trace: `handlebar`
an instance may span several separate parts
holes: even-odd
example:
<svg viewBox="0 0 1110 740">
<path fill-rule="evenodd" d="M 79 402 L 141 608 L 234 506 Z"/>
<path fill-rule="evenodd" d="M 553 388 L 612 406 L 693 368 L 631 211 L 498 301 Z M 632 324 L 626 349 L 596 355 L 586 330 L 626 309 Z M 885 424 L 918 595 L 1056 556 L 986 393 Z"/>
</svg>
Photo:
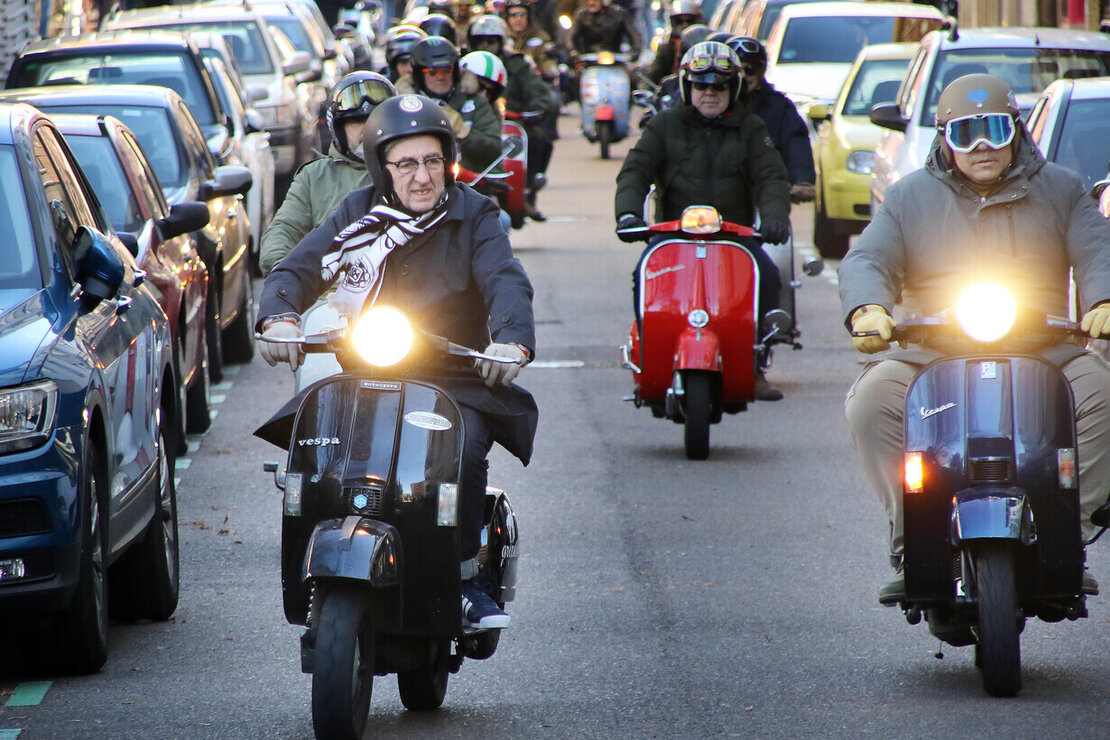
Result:
<svg viewBox="0 0 1110 740">
<path fill-rule="evenodd" d="M 752 228 L 726 221 L 721 223 L 721 228 L 717 231 L 705 233 L 697 233 L 681 229 L 681 220 L 674 220 L 641 227 L 635 227 L 615 230 L 617 234 L 622 240 L 630 242 L 647 240 L 654 234 L 677 234 L 695 240 L 711 240 L 719 237 L 723 234 L 732 234 L 742 237 L 762 238 L 762 234 Z"/>
<path fill-rule="evenodd" d="M 347 342 L 347 328 L 340 328 L 302 336 L 285 338 L 265 337 L 262 333 L 255 332 L 255 340 L 276 344 L 300 344 L 305 354 L 348 354 L 354 351 Z M 418 330 L 418 334 L 423 345 L 432 351 L 452 357 L 476 360 L 484 360 L 502 364 L 522 364 L 523 360 L 489 355 L 453 342 L 443 337 Z"/>
<path fill-rule="evenodd" d="M 895 325 L 891 331 L 891 342 L 918 343 L 931 337 L 960 336 L 971 339 L 961 328 L 952 311 L 948 310 L 931 316 L 909 318 Z M 1013 327 L 1000 341 L 1016 335 L 1035 333 L 1046 333 L 1063 336 L 1091 337 L 1080 328 L 1080 324 L 1069 319 L 1029 309 L 1022 309 L 1015 319 Z M 881 336 L 876 329 L 862 332 L 850 331 L 850 336 L 859 338 Z"/>
</svg>

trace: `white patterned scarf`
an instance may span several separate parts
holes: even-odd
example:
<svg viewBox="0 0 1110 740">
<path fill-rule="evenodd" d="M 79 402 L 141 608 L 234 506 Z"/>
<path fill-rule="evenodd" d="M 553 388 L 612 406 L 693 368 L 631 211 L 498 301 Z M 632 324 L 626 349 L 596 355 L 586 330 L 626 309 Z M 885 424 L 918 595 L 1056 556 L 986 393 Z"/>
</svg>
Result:
<svg viewBox="0 0 1110 740">
<path fill-rule="evenodd" d="M 335 237 L 332 247 L 323 257 L 321 275 L 328 284 L 345 272 L 342 283 L 329 300 L 328 304 L 351 322 L 361 314 L 368 301 L 372 305 L 380 288 L 385 261 L 393 250 L 435 227 L 446 215 L 449 191 L 445 190 L 436 206 L 426 213 L 414 216 L 384 204 L 373 207 L 368 214 L 346 227 Z"/>
</svg>

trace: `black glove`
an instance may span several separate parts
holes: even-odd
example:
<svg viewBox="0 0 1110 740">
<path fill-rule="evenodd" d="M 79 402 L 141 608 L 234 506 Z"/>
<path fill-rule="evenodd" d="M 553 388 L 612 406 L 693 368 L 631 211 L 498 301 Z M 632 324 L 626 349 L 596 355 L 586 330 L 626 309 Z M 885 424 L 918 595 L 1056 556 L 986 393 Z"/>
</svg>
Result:
<svg viewBox="0 0 1110 740">
<path fill-rule="evenodd" d="M 761 222 L 759 230 L 765 243 L 782 244 L 788 241 L 790 237 L 790 222 L 770 219 Z"/>
<path fill-rule="evenodd" d="M 628 234 L 620 233 L 624 229 L 643 228 L 647 226 L 646 222 L 641 218 L 629 212 L 618 217 L 617 227 L 618 237 L 623 241 L 628 243 L 644 240 L 644 236 L 636 233 Z"/>
</svg>

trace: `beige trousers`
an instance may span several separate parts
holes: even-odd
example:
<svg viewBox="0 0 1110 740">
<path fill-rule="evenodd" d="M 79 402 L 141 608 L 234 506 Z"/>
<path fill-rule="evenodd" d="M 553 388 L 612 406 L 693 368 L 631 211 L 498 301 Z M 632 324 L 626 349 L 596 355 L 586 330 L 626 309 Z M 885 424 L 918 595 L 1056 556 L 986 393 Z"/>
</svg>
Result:
<svg viewBox="0 0 1110 740">
<path fill-rule="evenodd" d="M 845 405 L 848 423 L 860 465 L 879 499 L 891 523 L 891 554 L 901 556 L 903 549 L 903 526 L 902 477 L 905 398 L 918 367 L 895 360 L 883 360 L 868 364 L 848 392 Z M 1091 513 L 1106 502 L 1110 486 L 1110 367 L 1097 355 L 1088 353 L 1068 363 L 1062 370 L 1073 391 L 1076 408 L 1082 530 L 1085 539 L 1093 535 L 1094 527 L 1090 522 Z"/>
</svg>

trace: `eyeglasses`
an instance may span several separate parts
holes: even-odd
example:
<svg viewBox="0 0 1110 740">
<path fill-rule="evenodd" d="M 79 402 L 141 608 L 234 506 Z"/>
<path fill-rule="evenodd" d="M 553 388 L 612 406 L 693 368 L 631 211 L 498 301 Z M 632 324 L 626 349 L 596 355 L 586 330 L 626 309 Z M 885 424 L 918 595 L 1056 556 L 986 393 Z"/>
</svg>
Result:
<svg viewBox="0 0 1110 740">
<path fill-rule="evenodd" d="M 336 97 L 336 111 L 340 113 L 353 112 L 363 110 L 368 114 L 375 106 L 392 96 L 389 89 L 383 82 L 366 80 L 353 83 L 339 92 Z"/>
<path fill-rule="evenodd" d="M 723 92 L 727 91 L 729 86 L 728 83 L 717 83 L 693 82 L 692 85 L 694 90 L 703 91 L 710 89 L 719 92 Z"/>
<path fill-rule="evenodd" d="M 508 18 L 522 18 L 527 17 L 529 11 L 523 10 L 517 11 L 510 11 L 506 14 Z"/>
<path fill-rule="evenodd" d="M 445 77 L 453 75 L 454 69 L 454 65 L 450 66 L 430 68 L 426 67 L 422 69 L 423 74 L 425 78 Z"/>
<path fill-rule="evenodd" d="M 446 158 L 442 156 L 429 156 L 420 161 L 411 158 L 407 158 L 392 162 L 386 162 L 386 164 L 395 167 L 400 174 L 406 176 L 414 175 L 422 164 L 430 175 L 436 175 L 441 174 L 445 168 Z"/>
<path fill-rule="evenodd" d="M 697 56 L 693 58 L 686 64 L 686 68 L 691 72 L 696 73 L 706 72 L 712 70 L 724 73 L 731 73 L 735 71 L 735 67 L 731 58 L 724 55 L 713 54 L 707 55 Z"/>
<path fill-rule="evenodd" d="M 1015 132 L 1014 120 L 1010 115 L 1002 113 L 992 113 L 969 116 L 950 120 L 944 126 L 944 139 L 955 152 L 968 153 L 975 149 L 981 141 L 991 149 L 1000 150 L 1012 142 Z"/>
</svg>

